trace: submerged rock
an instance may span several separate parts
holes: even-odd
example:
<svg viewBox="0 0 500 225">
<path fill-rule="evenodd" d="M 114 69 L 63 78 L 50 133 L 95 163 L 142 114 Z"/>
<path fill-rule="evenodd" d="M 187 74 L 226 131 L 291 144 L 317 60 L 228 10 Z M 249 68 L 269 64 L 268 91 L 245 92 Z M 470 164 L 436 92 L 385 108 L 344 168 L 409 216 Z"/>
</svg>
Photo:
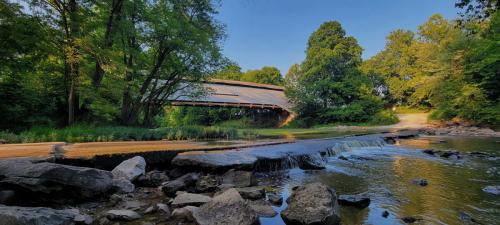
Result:
<svg viewBox="0 0 500 225">
<path fill-rule="evenodd" d="M 265 196 L 265 187 L 245 187 L 243 188 L 237 188 L 238 191 L 241 196 L 242 197 L 246 199 L 251 199 L 255 200 L 264 198 Z"/>
<path fill-rule="evenodd" d="M 134 157 L 124 161 L 117 166 L 111 171 L 114 177 L 118 179 L 118 178 L 122 178 L 131 181 L 133 181 L 138 177 L 145 174 L 146 164 L 146 162 L 144 158 L 140 156 L 136 156 Z"/>
<path fill-rule="evenodd" d="M 148 172 L 144 175 L 139 176 L 134 182 L 137 186 L 142 187 L 157 187 L 161 185 L 163 183 L 170 180 L 166 173 L 162 171 L 153 170 L 153 171 Z"/>
<path fill-rule="evenodd" d="M 108 210 L 105 215 L 110 220 L 129 221 L 130 221 L 142 218 L 141 217 L 139 214 L 134 211 L 130 210 Z"/>
<path fill-rule="evenodd" d="M 487 186 L 482 189 L 485 192 L 496 195 L 500 195 L 500 186 Z"/>
<path fill-rule="evenodd" d="M 190 173 L 182 176 L 174 180 L 169 181 L 164 183 L 161 185 L 161 189 L 165 194 L 169 196 L 173 196 L 177 191 L 180 191 L 186 189 L 186 188 L 195 184 L 199 178 L 197 174 L 195 173 Z"/>
<path fill-rule="evenodd" d="M 172 161 L 172 165 L 182 167 L 186 167 L 203 169 L 207 169 L 213 171 L 222 171 L 234 168 L 235 169 L 249 170 L 253 169 L 254 165 L 257 161 L 257 158 L 254 156 L 246 154 L 242 154 L 241 152 L 228 152 L 224 154 L 202 153 L 198 154 L 190 153 L 182 153 L 176 156 Z"/>
<path fill-rule="evenodd" d="M 428 181 L 425 179 L 414 179 L 413 182 L 415 184 L 424 187 L 422 186 L 426 186 L 428 185 Z"/>
<path fill-rule="evenodd" d="M 299 187 L 294 190 L 291 196 L 287 200 L 288 206 L 285 210 L 281 212 L 281 216 L 286 224 L 321 225 L 325 225 L 340 224 L 340 214 L 339 210 L 340 208 L 337 202 L 337 197 L 335 191 L 320 183 L 312 183 Z"/>
<path fill-rule="evenodd" d="M 387 218 L 389 216 L 389 212 L 386 210 L 384 210 L 383 214 L 382 212 L 382 217 Z"/>
<path fill-rule="evenodd" d="M 339 195 L 338 200 L 339 204 L 343 206 L 351 206 L 359 208 L 364 208 L 368 207 L 371 201 L 369 197 L 364 194 L 359 194 L 355 195 Z"/>
<path fill-rule="evenodd" d="M 259 224 L 258 214 L 250 207 L 240 195 L 236 189 L 230 189 L 216 196 L 212 200 L 193 211 L 192 216 L 196 223 L 200 225 L 227 225 L 231 224 L 246 225 L 255 225 Z"/>
<path fill-rule="evenodd" d="M 200 194 L 196 194 L 184 192 L 182 192 L 177 195 L 173 201 L 172 204 L 173 207 L 178 208 L 190 205 L 193 206 L 199 206 L 211 200 L 212 198 L 208 196 Z"/>
<path fill-rule="evenodd" d="M 112 174 L 107 171 L 97 169 L 64 165 L 46 162 L 39 162 L 28 159 L 9 159 L 5 160 L 0 160 L 0 189 L 12 190 L 16 192 L 16 196 L 23 199 L 16 199 L 16 201 L 20 201 L 24 204 L 31 202 L 55 202 L 57 203 L 90 199 L 108 192 L 112 186 Z"/>
<path fill-rule="evenodd" d="M 400 219 L 405 223 L 410 224 L 417 222 L 419 219 L 416 218 L 411 216 L 407 216 L 409 217 L 404 217 Z"/>
<path fill-rule="evenodd" d="M 255 201 L 248 201 L 248 203 L 250 206 L 259 216 L 264 217 L 273 217 L 277 215 L 277 213 L 269 202 L 262 200 L 257 200 Z"/>
<path fill-rule="evenodd" d="M 222 183 L 225 184 L 231 184 L 235 186 L 236 187 L 247 187 L 252 185 L 253 183 L 253 176 L 252 172 L 246 171 L 240 171 L 232 169 L 231 169 L 224 174 L 222 178 Z"/>
<path fill-rule="evenodd" d="M 49 208 L 41 207 L 24 207 L 4 206 L 0 205 L 0 221 L 2 225 L 34 225 L 32 224 L 41 225 L 65 225 L 78 223 L 81 224 L 89 224 L 93 221 L 89 216 L 81 214 L 76 210 L 72 210 L 68 209 L 64 210 L 58 210 Z"/>
</svg>

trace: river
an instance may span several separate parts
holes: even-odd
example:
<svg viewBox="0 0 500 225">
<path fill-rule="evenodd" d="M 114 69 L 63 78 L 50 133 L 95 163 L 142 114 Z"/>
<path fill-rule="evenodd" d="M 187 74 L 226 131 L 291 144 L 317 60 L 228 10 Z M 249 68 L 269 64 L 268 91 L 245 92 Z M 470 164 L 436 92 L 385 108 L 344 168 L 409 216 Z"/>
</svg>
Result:
<svg viewBox="0 0 500 225">
<path fill-rule="evenodd" d="M 349 207 L 341 207 L 342 224 L 404 224 L 401 218 L 406 217 L 413 217 L 417 219 L 417 224 L 500 224 L 500 197 L 481 191 L 486 185 L 500 185 L 500 160 L 493 158 L 464 157 L 460 159 L 446 158 L 425 154 L 420 150 L 425 149 L 455 150 L 463 153 L 477 151 L 492 153 L 498 156 L 500 147 L 499 138 L 431 137 L 423 137 L 408 139 L 403 139 L 394 145 L 354 148 L 350 150 L 328 158 L 326 169 L 318 171 L 308 171 L 297 169 L 292 169 L 271 173 L 259 173 L 259 184 L 264 185 L 270 185 L 286 199 L 294 186 L 306 183 L 318 181 L 327 185 L 336 190 L 337 194 L 350 194 L 367 193 L 371 199 L 371 203 L 368 208 L 360 209 Z M 261 225 L 275 225 L 284 224 L 279 214 L 272 218 L 261 218 Z M 425 179 L 429 182 L 427 186 L 421 186 L 414 184 L 413 179 Z M 286 202 L 280 207 L 274 207 L 279 212 L 286 208 Z M 386 218 L 382 216 L 384 211 L 390 213 Z M 340 155 L 344 156 L 347 160 L 338 159 Z"/>
</svg>

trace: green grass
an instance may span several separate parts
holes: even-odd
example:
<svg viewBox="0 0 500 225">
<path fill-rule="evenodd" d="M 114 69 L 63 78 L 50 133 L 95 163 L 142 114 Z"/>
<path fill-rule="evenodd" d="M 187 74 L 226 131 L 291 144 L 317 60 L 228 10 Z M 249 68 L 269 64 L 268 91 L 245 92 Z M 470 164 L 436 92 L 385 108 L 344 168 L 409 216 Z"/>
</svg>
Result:
<svg viewBox="0 0 500 225">
<path fill-rule="evenodd" d="M 10 133 L 4 131 L 0 132 L 0 138 L 10 143 L 24 143 L 60 141 L 72 143 L 85 142 L 125 141 L 129 141 L 133 140 L 137 141 L 156 140 L 185 140 L 208 139 L 227 139 L 248 138 L 256 135 L 249 132 L 238 132 L 238 130 L 233 128 L 210 127 L 194 126 L 150 129 L 137 127 L 125 127 L 109 126 L 97 127 L 85 125 L 77 125 L 59 129 L 47 127 L 35 127 L 17 134 Z"/>
<path fill-rule="evenodd" d="M 400 114 L 420 113 L 425 113 L 429 112 L 429 109 L 419 108 L 412 107 L 406 106 L 397 106 L 396 109 L 395 113 Z"/>
</svg>

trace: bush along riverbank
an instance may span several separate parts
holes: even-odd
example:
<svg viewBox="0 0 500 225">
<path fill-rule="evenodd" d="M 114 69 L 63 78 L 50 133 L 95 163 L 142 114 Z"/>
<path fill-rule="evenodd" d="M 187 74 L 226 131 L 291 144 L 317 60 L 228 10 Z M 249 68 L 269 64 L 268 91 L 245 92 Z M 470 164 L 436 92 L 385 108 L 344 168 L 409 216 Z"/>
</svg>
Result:
<svg viewBox="0 0 500 225">
<path fill-rule="evenodd" d="M 79 142 L 95 142 L 118 141 L 133 141 L 162 140 L 181 140 L 204 139 L 232 139 L 253 137 L 254 135 L 250 132 L 239 132 L 234 128 L 207 127 L 197 126 L 171 127 L 166 127 L 153 129 L 133 127 L 96 127 L 79 125 L 81 126 L 72 126 L 60 129 L 40 127 L 36 127 L 17 134 L 4 131 L 0 131 L 0 139 L 5 143 L 22 143 L 45 142 L 51 142 L 58 141 L 74 143 Z"/>
</svg>

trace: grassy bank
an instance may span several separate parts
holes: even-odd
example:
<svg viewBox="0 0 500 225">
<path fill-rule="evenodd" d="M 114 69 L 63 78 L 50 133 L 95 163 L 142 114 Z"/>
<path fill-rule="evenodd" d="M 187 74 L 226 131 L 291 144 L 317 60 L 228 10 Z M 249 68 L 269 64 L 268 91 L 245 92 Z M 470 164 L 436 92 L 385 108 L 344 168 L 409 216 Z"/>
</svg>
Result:
<svg viewBox="0 0 500 225">
<path fill-rule="evenodd" d="M 85 142 L 125 141 L 133 140 L 137 141 L 156 140 L 182 140 L 205 139 L 232 139 L 253 137 L 253 133 L 249 131 L 243 131 L 239 132 L 234 128 L 209 127 L 195 126 L 148 129 L 149 128 L 128 127 L 106 126 L 98 127 L 83 125 L 78 125 L 59 129 L 44 127 L 35 127 L 17 134 L 3 131 L 0 131 L 0 138 L 9 143 L 22 143 L 45 142 L 61 141 L 70 143 Z"/>
</svg>

